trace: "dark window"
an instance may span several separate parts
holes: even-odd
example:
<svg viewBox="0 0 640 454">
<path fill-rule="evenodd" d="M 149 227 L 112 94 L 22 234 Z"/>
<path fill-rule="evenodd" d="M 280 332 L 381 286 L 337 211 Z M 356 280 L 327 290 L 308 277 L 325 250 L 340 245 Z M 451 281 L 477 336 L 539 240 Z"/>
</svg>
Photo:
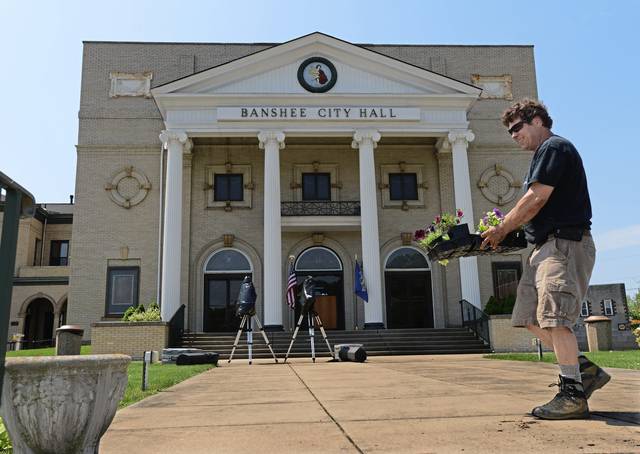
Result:
<svg viewBox="0 0 640 454">
<path fill-rule="evenodd" d="M 33 266 L 39 266 L 41 265 L 41 261 L 42 243 L 41 239 L 36 238 L 35 241 L 35 245 L 33 262 Z"/>
<path fill-rule="evenodd" d="M 330 191 L 331 187 L 330 180 L 330 173 L 302 173 L 302 200 L 331 200 L 331 196 Z"/>
<path fill-rule="evenodd" d="M 118 315 L 122 314 L 131 306 L 138 306 L 139 276 L 139 267 L 109 267 L 107 271 L 106 313 L 106 315 Z"/>
<path fill-rule="evenodd" d="M 417 175 L 414 173 L 390 173 L 389 176 L 390 200 L 418 200 L 417 183 Z"/>
<path fill-rule="evenodd" d="M 214 201 L 243 201 L 243 174 L 214 174 Z"/>
<path fill-rule="evenodd" d="M 69 262 L 69 240 L 55 240 L 51 242 L 50 255 L 49 266 L 68 266 Z"/>
<path fill-rule="evenodd" d="M 590 316 L 591 315 L 591 311 L 590 304 L 587 300 L 582 301 L 580 316 L 585 318 Z"/>
<path fill-rule="evenodd" d="M 517 292 L 517 288 L 522 270 L 521 262 L 493 262 L 492 266 L 494 289 L 494 295 L 499 299 L 503 299 L 509 296 L 515 296 Z"/>
</svg>

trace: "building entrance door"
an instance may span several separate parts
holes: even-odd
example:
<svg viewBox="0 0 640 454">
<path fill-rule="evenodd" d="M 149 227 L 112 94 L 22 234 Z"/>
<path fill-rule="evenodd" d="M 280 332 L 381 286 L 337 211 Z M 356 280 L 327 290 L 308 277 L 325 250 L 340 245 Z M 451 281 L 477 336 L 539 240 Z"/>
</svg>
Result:
<svg viewBox="0 0 640 454">
<path fill-rule="evenodd" d="M 316 300 L 314 306 L 315 310 L 320 317 L 324 328 L 328 330 L 339 329 L 344 330 L 344 315 L 343 284 L 342 273 L 311 273 L 298 276 L 298 289 L 300 289 L 302 283 L 307 276 L 311 275 L 316 283 Z M 296 303 L 295 316 L 295 321 L 298 321 L 300 314 L 300 306 Z M 301 326 L 306 329 L 308 327 L 306 318 Z"/>
<path fill-rule="evenodd" d="M 224 274 L 222 275 L 205 275 L 205 300 L 203 320 L 203 330 L 206 332 L 230 332 L 237 331 L 239 327 L 240 318 L 235 316 L 236 304 L 240 287 L 246 274 L 238 275 Z"/>
<path fill-rule="evenodd" d="M 30 348 L 46 347 L 54 345 L 53 334 L 54 311 L 51 302 L 43 298 L 38 298 L 30 303 L 27 309 L 24 327 L 24 344 Z"/>
<path fill-rule="evenodd" d="M 316 283 L 316 294 L 315 310 L 321 318 L 324 328 L 329 330 L 336 329 L 341 330 L 345 329 L 344 287 L 342 262 L 334 251 L 326 247 L 314 246 L 302 252 L 298 257 L 295 263 L 295 271 L 297 278 L 297 289 L 299 293 L 303 280 L 310 275 Z M 295 314 L 295 324 L 298 320 L 300 315 L 300 305 L 296 303 Z M 308 327 L 306 318 L 302 325 L 303 329 Z"/>
<path fill-rule="evenodd" d="M 420 251 L 412 247 L 401 247 L 390 254 L 386 261 L 385 268 L 385 292 L 387 327 L 399 329 L 406 328 L 433 328 L 434 324 L 433 315 L 433 302 L 430 266 L 424 254 Z"/>
<path fill-rule="evenodd" d="M 433 328 L 433 306 L 432 301 L 430 271 L 408 271 L 406 272 L 385 272 L 387 323 L 388 328 Z"/>
</svg>

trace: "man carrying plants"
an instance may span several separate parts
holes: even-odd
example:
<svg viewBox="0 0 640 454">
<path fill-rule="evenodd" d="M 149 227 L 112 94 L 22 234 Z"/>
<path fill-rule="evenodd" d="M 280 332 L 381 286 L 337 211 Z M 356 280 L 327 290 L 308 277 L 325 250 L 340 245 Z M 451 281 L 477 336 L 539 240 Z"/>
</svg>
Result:
<svg viewBox="0 0 640 454">
<path fill-rule="evenodd" d="M 524 186 L 525 193 L 500 224 L 482 233 L 483 240 L 482 247 L 497 247 L 506 234 L 524 225 L 526 239 L 535 246 L 526 261 L 518 287 L 516 301 L 512 317 L 512 326 L 525 327 L 555 351 L 560 368 L 559 392 L 551 401 L 532 410 L 534 416 L 545 419 L 587 419 L 590 415 L 587 400 L 593 392 L 606 384 L 611 377 L 579 353 L 577 342 L 572 328 L 578 318 L 582 301 L 586 294 L 595 259 L 595 247 L 590 231 L 592 213 L 586 177 L 581 158 L 571 141 L 551 133 L 552 121 L 544 105 L 535 101 L 524 99 L 515 103 L 502 114 L 502 121 L 512 138 L 524 149 L 534 152 Z"/>
</svg>

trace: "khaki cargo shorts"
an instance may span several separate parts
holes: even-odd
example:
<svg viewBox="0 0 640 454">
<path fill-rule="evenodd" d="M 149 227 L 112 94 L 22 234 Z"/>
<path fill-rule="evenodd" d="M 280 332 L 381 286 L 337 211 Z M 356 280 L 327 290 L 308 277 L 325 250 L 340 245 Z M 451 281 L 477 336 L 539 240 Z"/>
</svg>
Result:
<svg viewBox="0 0 640 454">
<path fill-rule="evenodd" d="M 517 289 L 517 296 L 512 316 L 512 325 L 516 327 L 524 327 L 528 325 L 537 325 L 542 328 L 563 327 L 573 327 L 579 316 L 582 302 L 586 294 L 595 261 L 595 246 L 591 235 L 587 234 L 578 242 L 550 236 L 545 243 L 536 246 L 525 263 L 522 276 Z"/>
</svg>

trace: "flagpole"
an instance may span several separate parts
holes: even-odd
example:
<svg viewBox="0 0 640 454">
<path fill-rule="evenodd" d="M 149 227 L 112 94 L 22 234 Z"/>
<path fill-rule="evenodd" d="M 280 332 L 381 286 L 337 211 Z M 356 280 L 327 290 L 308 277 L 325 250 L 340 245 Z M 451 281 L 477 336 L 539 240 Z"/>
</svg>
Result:
<svg viewBox="0 0 640 454">
<path fill-rule="evenodd" d="M 354 307 L 355 305 L 354 314 L 355 326 L 355 330 L 358 330 L 358 308 L 357 301 L 358 303 L 358 298 L 357 293 L 356 295 L 354 291 L 355 298 Z M 357 254 L 355 254 L 355 261 L 357 265 Z M 354 289 L 355 287 L 355 280 L 354 282 Z M 354 280 L 355 278 L 355 272 L 354 273 Z M 354 269 L 355 270 L 355 266 Z"/>
</svg>

